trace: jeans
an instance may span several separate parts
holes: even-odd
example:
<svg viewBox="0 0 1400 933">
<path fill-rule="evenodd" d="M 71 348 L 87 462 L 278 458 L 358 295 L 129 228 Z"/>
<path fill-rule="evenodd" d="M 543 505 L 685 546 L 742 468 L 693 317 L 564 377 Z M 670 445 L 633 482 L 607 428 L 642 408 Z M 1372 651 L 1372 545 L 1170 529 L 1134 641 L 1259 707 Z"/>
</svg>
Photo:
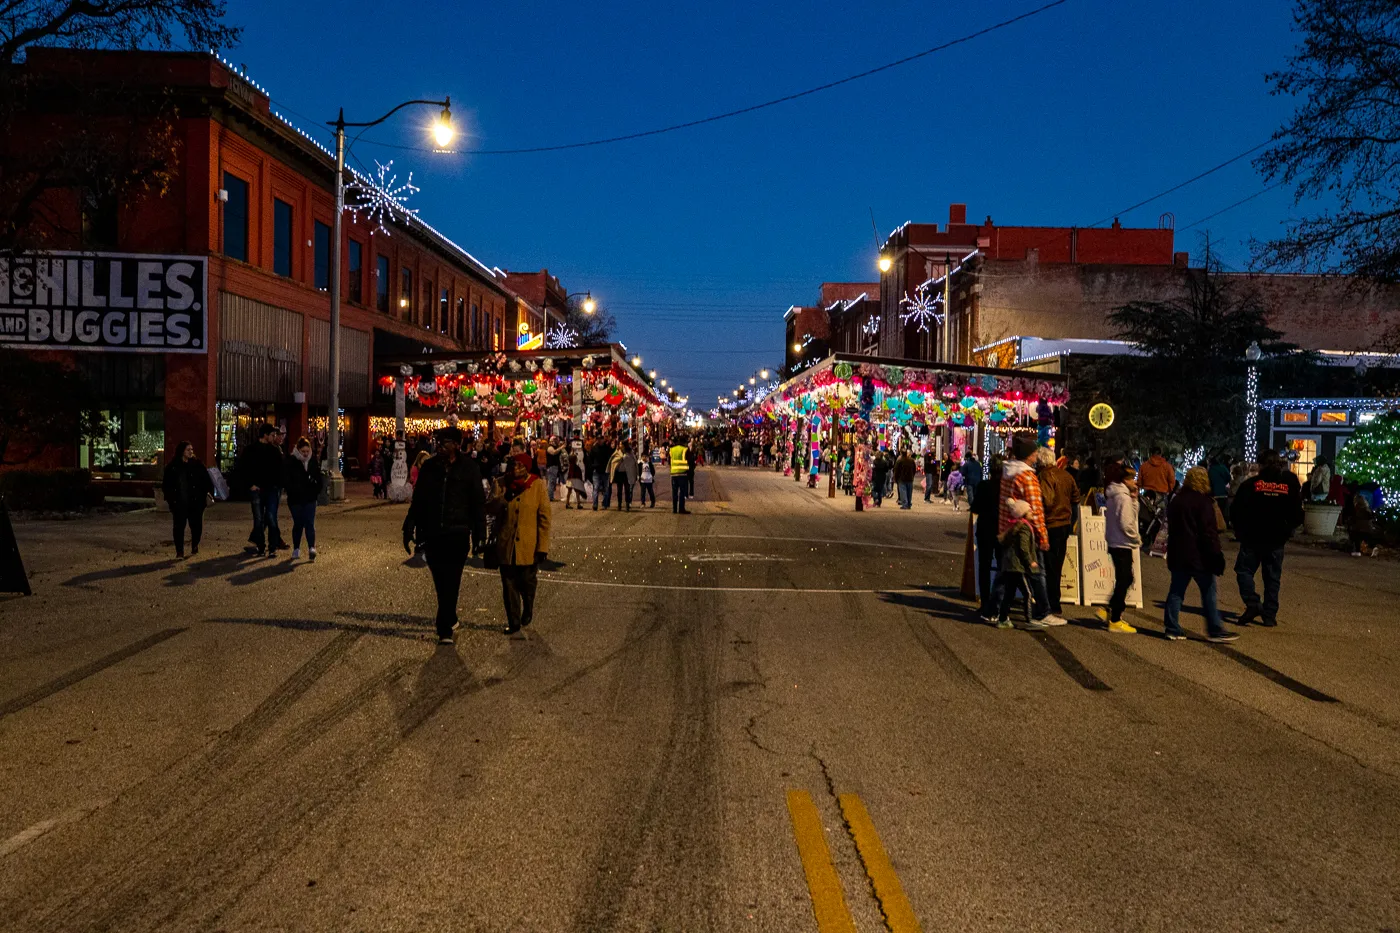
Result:
<svg viewBox="0 0 1400 933">
<path fill-rule="evenodd" d="M 515 630 L 527 626 L 531 623 L 533 616 L 533 608 L 538 582 L 537 568 L 536 564 L 524 565 L 504 565 L 500 567 L 504 605 L 508 629 Z"/>
<path fill-rule="evenodd" d="M 621 510 L 624 505 L 624 495 L 625 497 L 625 506 L 630 510 L 632 499 L 632 488 L 630 483 L 626 479 L 619 481 L 615 481 L 614 485 L 617 487 L 617 491 L 618 509 Z"/>
<path fill-rule="evenodd" d="M 1115 573 L 1115 586 L 1109 603 L 1110 621 L 1121 621 L 1126 604 L 1126 596 L 1134 580 L 1133 571 L 1133 548 L 1108 548 L 1109 554 L 1113 564 Z"/>
<path fill-rule="evenodd" d="M 260 550 L 271 550 L 285 546 L 278 524 L 278 509 L 281 491 L 278 487 L 266 487 L 250 494 L 253 520 L 253 528 L 248 540 Z"/>
<path fill-rule="evenodd" d="M 690 498 L 695 498 L 696 494 L 695 482 L 698 471 L 696 466 L 692 465 L 687 474 L 688 487 L 687 494 Z"/>
<path fill-rule="evenodd" d="M 1187 571 L 1172 571 L 1170 587 L 1165 604 L 1164 619 L 1166 634 L 1171 635 L 1183 635 L 1179 620 L 1179 613 L 1190 582 L 1195 581 L 1201 593 L 1203 610 L 1206 618 L 1208 636 L 1224 635 L 1225 630 L 1220 618 L 1217 607 L 1217 586 L 1216 577 L 1209 572 L 1195 573 Z"/>
<path fill-rule="evenodd" d="M 1047 591 L 1051 611 L 1057 614 L 1061 613 L 1061 583 L 1063 567 L 1067 550 L 1067 543 L 1071 530 L 1071 526 L 1048 527 L 1049 549 L 1044 555 L 1043 562 L 1045 572 Z"/>
<path fill-rule="evenodd" d="M 592 502 L 595 509 L 601 504 L 604 509 L 610 507 L 611 497 L 611 485 L 605 472 L 598 472 L 593 475 L 594 493 Z"/>
<path fill-rule="evenodd" d="M 997 586 L 1000 592 L 999 620 L 1007 618 L 1018 588 L 1029 597 L 1032 604 L 1028 611 L 1028 617 L 1037 620 L 1044 618 L 1050 613 L 1046 598 L 1044 577 L 1038 573 L 1026 573 L 1003 572 L 997 575 Z"/>
<path fill-rule="evenodd" d="M 546 468 L 547 488 L 548 498 L 554 502 L 556 490 L 559 484 L 560 468 L 557 466 L 550 466 Z"/>
<path fill-rule="evenodd" d="M 172 507 L 171 511 L 173 522 L 173 540 L 177 556 L 183 556 L 185 527 L 188 522 L 192 549 L 197 550 L 202 537 L 202 531 L 203 507 L 189 510 Z"/>
<path fill-rule="evenodd" d="M 935 474 L 926 472 L 924 482 L 924 500 L 927 502 L 931 501 L 931 496 L 936 490 L 938 483 Z"/>
<path fill-rule="evenodd" d="M 308 502 L 294 505 L 289 503 L 288 509 L 293 520 L 292 539 L 293 548 L 300 548 L 302 536 L 304 531 L 308 547 L 314 548 L 316 540 L 315 527 L 316 499 Z"/>
<path fill-rule="evenodd" d="M 872 479 L 871 492 L 874 506 L 880 507 L 885 494 L 885 483 L 883 478 L 878 479 Z"/>
<path fill-rule="evenodd" d="M 1262 568 L 1264 592 L 1261 615 L 1266 622 L 1276 621 L 1279 605 L 1279 595 L 1284 554 L 1284 546 L 1271 550 L 1262 550 L 1242 542 L 1234 567 L 1241 598 L 1248 609 L 1261 610 L 1260 599 L 1255 587 L 1254 574 Z"/>
<path fill-rule="evenodd" d="M 899 505 L 901 509 L 908 509 L 912 508 L 913 483 L 912 482 L 900 482 L 896 484 L 897 488 Z"/>
<path fill-rule="evenodd" d="M 640 482 L 640 504 L 645 507 L 649 496 L 653 508 L 656 504 L 656 499 L 653 482 Z"/>
<path fill-rule="evenodd" d="M 470 548 L 470 539 L 468 535 L 459 533 L 443 533 L 425 543 L 424 554 L 431 573 L 438 603 L 436 618 L 436 632 L 441 637 L 449 636 L 457 620 L 457 606 L 462 574 Z"/>
<path fill-rule="evenodd" d="M 685 503 L 689 490 L 689 476 L 685 474 L 671 476 L 672 494 L 673 513 L 685 512 Z"/>
<path fill-rule="evenodd" d="M 977 540 L 978 587 L 981 600 L 981 611 L 984 616 L 990 616 L 996 613 L 999 604 L 992 583 L 992 567 L 998 545 L 996 539 L 994 537 Z"/>
</svg>

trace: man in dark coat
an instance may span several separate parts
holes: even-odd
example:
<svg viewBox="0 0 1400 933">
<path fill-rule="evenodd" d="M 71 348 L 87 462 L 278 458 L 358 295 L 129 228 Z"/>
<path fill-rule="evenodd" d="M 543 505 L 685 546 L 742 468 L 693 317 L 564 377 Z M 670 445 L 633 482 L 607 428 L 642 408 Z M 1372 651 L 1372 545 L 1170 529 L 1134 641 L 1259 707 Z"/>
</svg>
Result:
<svg viewBox="0 0 1400 933">
<path fill-rule="evenodd" d="M 278 525 L 278 509 L 281 497 L 284 468 L 281 431 L 277 426 L 265 423 L 258 428 L 258 441 L 247 446 L 241 454 L 237 470 L 240 480 L 247 483 L 250 494 L 253 524 L 248 540 L 256 549 L 257 555 L 274 554 L 276 550 L 287 548 Z"/>
<path fill-rule="evenodd" d="M 1300 483 L 1295 475 L 1286 468 L 1277 452 L 1269 450 L 1260 459 L 1260 473 L 1241 483 L 1231 507 L 1231 523 L 1241 546 L 1234 568 L 1241 597 L 1246 607 L 1238 624 L 1256 623 L 1267 626 L 1276 626 L 1285 543 L 1303 520 L 1303 508 Z M 1254 575 L 1262 569 L 1264 592 L 1262 604 L 1255 588 Z"/>
<path fill-rule="evenodd" d="M 474 539 L 481 542 L 485 536 L 485 498 L 480 469 L 477 461 L 461 453 L 461 431 L 454 426 L 437 431 L 439 451 L 421 466 L 409 511 L 403 523 L 403 545 L 410 554 L 415 540 L 421 545 L 432 576 L 438 602 L 436 626 L 439 644 L 453 644 L 453 633 L 458 626 L 457 605 L 462 573 Z"/>
<path fill-rule="evenodd" d="M 1217 608 L 1216 577 L 1224 572 L 1225 565 L 1209 475 L 1205 469 L 1196 467 L 1187 471 L 1183 487 L 1170 501 L 1167 509 L 1169 534 L 1166 560 L 1172 580 L 1165 605 L 1164 621 L 1167 639 L 1175 641 L 1187 638 L 1179 623 L 1180 609 L 1189 584 L 1194 580 L 1201 594 L 1203 610 L 1206 617 L 1208 638 L 1211 642 L 1223 643 L 1237 640 L 1238 636 L 1225 630 Z"/>
<path fill-rule="evenodd" d="M 611 479 L 607 473 L 607 467 L 614 451 L 613 447 L 605 437 L 599 437 L 588 452 L 589 473 L 594 483 L 593 509 L 597 511 L 600 501 L 604 509 L 610 508 L 611 488 Z"/>
</svg>

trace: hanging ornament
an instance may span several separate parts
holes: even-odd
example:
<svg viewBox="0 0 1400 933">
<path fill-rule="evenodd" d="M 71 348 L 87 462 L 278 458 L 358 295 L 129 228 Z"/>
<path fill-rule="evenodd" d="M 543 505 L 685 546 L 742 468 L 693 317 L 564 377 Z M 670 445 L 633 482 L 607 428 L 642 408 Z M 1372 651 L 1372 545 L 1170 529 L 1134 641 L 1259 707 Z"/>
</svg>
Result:
<svg viewBox="0 0 1400 933">
<path fill-rule="evenodd" d="M 353 180 L 344 186 L 346 195 L 351 195 L 344 207 L 352 214 L 352 220 L 357 221 L 360 213 L 364 213 L 367 221 L 375 225 L 379 232 L 390 235 L 387 224 L 407 222 L 418 213 L 417 209 L 406 208 L 406 202 L 409 196 L 419 192 L 419 188 L 412 183 L 412 172 L 404 184 L 396 185 L 396 175 L 391 174 L 393 159 L 386 164 L 376 161 L 377 177 L 373 179 L 352 170 Z"/>
<path fill-rule="evenodd" d="M 960 402 L 960 407 L 965 410 L 973 409 L 977 407 L 977 402 L 975 398 L 970 396 L 964 396 Z"/>
<path fill-rule="evenodd" d="M 522 391 L 527 395 L 534 395 L 538 390 L 537 384 L 533 381 L 525 381 L 522 386 Z"/>
<path fill-rule="evenodd" d="M 498 391 L 494 397 L 495 404 L 502 406 L 508 405 L 512 397 L 508 392 L 502 391 Z"/>
</svg>

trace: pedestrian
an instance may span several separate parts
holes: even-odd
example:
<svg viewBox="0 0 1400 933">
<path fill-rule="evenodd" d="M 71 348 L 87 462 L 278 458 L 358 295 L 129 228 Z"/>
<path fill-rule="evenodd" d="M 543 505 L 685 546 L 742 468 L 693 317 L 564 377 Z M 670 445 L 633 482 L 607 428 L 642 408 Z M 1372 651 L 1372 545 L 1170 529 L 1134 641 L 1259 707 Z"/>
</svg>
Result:
<svg viewBox="0 0 1400 933">
<path fill-rule="evenodd" d="M 872 464 L 872 495 L 875 507 L 880 507 L 882 500 L 886 494 L 886 484 L 888 480 L 892 465 L 885 450 L 881 448 L 877 453 Z"/>
<path fill-rule="evenodd" d="M 933 448 L 930 446 L 925 449 L 923 456 L 924 488 L 924 502 L 930 502 L 932 495 L 938 490 L 940 477 L 939 470 L 939 462 Z"/>
<path fill-rule="evenodd" d="M 992 569 L 999 545 L 998 533 L 1000 513 L 999 491 L 1003 473 L 1002 459 L 995 455 L 991 461 L 989 472 L 984 482 L 980 484 L 970 502 L 970 509 L 975 516 L 974 535 L 977 556 L 978 588 L 980 599 L 979 615 L 984 621 L 993 622 L 999 611 L 999 601 L 993 585 Z"/>
<path fill-rule="evenodd" d="M 656 499 L 654 487 L 655 479 L 655 453 L 651 447 L 647 446 L 639 463 L 640 507 L 647 507 L 654 508 L 656 504 Z M 648 507 L 648 497 L 651 501 Z"/>
<path fill-rule="evenodd" d="M 1034 434 L 1018 433 L 1012 437 L 1011 458 L 1004 463 L 999 492 L 998 540 L 1003 540 L 1015 518 L 1008 509 L 1008 503 L 1020 499 L 1028 504 L 1029 510 L 1025 518 L 1034 533 L 1034 546 L 1040 553 L 1049 549 L 1049 540 L 1040 488 L 1033 465 L 1038 457 L 1038 445 Z M 1033 599 L 1032 622 L 1048 626 L 1064 625 L 1067 621 L 1051 611 L 1045 588 L 1043 568 L 1037 560 L 1037 571 L 1027 577 Z"/>
<path fill-rule="evenodd" d="M 732 465 L 739 465 L 742 461 L 742 449 L 740 440 L 736 437 L 732 442 L 731 447 L 732 461 Z"/>
<path fill-rule="evenodd" d="M 386 492 L 384 480 L 384 468 L 382 455 L 378 451 L 370 456 L 369 473 L 372 489 L 372 498 L 377 499 L 383 498 Z"/>
<path fill-rule="evenodd" d="M 1285 544 L 1303 520 L 1303 508 L 1300 484 L 1295 474 L 1287 468 L 1276 451 L 1268 450 L 1260 457 L 1258 474 L 1241 482 L 1231 507 L 1231 519 L 1240 547 L 1234 567 L 1240 596 L 1246 607 L 1237 624 L 1257 623 L 1266 626 L 1276 626 Z M 1262 569 L 1264 593 L 1262 603 L 1255 587 L 1254 575 Z"/>
<path fill-rule="evenodd" d="M 323 482 L 323 473 L 320 461 L 313 457 L 310 441 L 305 437 L 300 437 L 285 462 L 285 485 L 288 509 L 293 521 L 292 538 L 292 559 L 299 559 L 301 555 L 300 545 L 304 532 L 306 540 L 309 560 L 314 562 L 317 557 L 315 523 L 315 513 Z"/>
<path fill-rule="evenodd" d="M 974 494 L 983 477 L 983 468 L 980 461 L 970 449 L 959 467 L 961 475 L 963 487 L 969 502 Z"/>
<path fill-rule="evenodd" d="M 893 469 L 894 479 L 898 495 L 899 508 L 906 510 L 912 509 L 913 488 L 917 465 L 910 453 L 909 449 L 906 447 L 901 449 L 899 456 L 896 460 Z"/>
<path fill-rule="evenodd" d="M 690 453 L 683 435 L 678 435 L 673 440 L 673 444 L 668 452 L 672 491 L 673 514 L 689 514 L 685 507 L 686 498 L 689 492 L 689 476 L 690 466 L 687 458 Z"/>
<path fill-rule="evenodd" d="M 1307 497 L 1309 501 L 1322 501 L 1326 499 L 1330 490 L 1332 471 L 1328 461 L 1323 457 L 1319 456 L 1308 476 Z"/>
<path fill-rule="evenodd" d="M 474 541 L 485 541 L 485 498 L 479 461 L 461 454 L 462 433 L 459 428 L 450 425 L 435 432 L 440 450 L 423 464 L 402 529 L 404 549 L 412 555 L 415 541 L 420 545 L 431 572 L 437 599 L 436 630 L 439 645 L 451 645 L 458 625 L 457 604 L 463 570 Z"/>
<path fill-rule="evenodd" d="M 248 539 L 258 556 L 275 554 L 276 549 L 286 548 L 278 526 L 278 507 L 280 502 L 283 465 L 280 429 L 274 425 L 263 423 L 258 430 L 258 441 L 247 446 L 240 458 L 237 470 L 240 477 L 248 482 L 253 520 L 252 530 Z"/>
<path fill-rule="evenodd" d="M 1163 498 L 1175 492 L 1177 481 L 1174 467 L 1162 454 L 1162 448 L 1154 446 L 1150 450 L 1150 456 L 1141 466 L 1139 473 L 1139 484 L 1143 493 L 1151 493 L 1153 498 Z"/>
<path fill-rule="evenodd" d="M 1001 513 L 1010 520 L 1000 538 L 998 586 L 1001 595 L 995 626 L 1000 629 L 1014 628 L 1008 616 L 1010 607 L 1018 592 L 1022 592 L 1024 603 L 1030 603 L 1042 596 L 1043 585 L 1034 582 L 1042 579 L 1035 542 L 1036 533 L 1030 518 L 1032 507 L 1028 501 L 1012 498 L 1002 505 Z M 1034 618 L 1032 609 L 1026 605 L 1027 629 L 1042 630 L 1048 627 L 1043 619 Z"/>
<path fill-rule="evenodd" d="M 633 495 L 633 488 L 637 483 L 639 476 L 638 464 L 630 441 L 624 440 L 609 462 L 609 473 L 617 490 L 618 510 L 623 510 L 625 497 L 625 509 L 630 512 Z"/>
<path fill-rule="evenodd" d="M 1062 573 L 1067 551 L 1067 543 L 1076 520 L 1080 493 L 1074 479 L 1064 467 L 1060 465 L 1051 449 L 1042 446 L 1037 453 L 1037 479 L 1041 491 L 1049 544 L 1043 560 L 1045 570 L 1047 595 L 1051 612 L 1056 615 L 1062 615 L 1061 590 Z"/>
<path fill-rule="evenodd" d="M 1374 510 L 1369 493 L 1357 488 L 1350 495 L 1349 513 L 1346 517 L 1345 527 L 1348 533 L 1353 557 L 1360 557 L 1364 555 L 1378 556 L 1381 549 L 1377 542 L 1377 529 Z"/>
<path fill-rule="evenodd" d="M 542 481 L 530 471 L 531 457 L 520 453 L 511 459 L 510 468 L 501 486 L 505 505 L 497 542 L 498 554 L 506 621 L 504 633 L 511 636 L 531 624 L 538 579 L 538 568 L 546 559 L 550 544 L 551 508 Z"/>
<path fill-rule="evenodd" d="M 1208 473 L 1211 489 L 1211 495 L 1225 520 L 1226 528 L 1230 529 L 1229 514 L 1230 484 L 1231 479 L 1230 458 L 1228 454 L 1221 454 L 1214 459 L 1209 468 Z"/>
<path fill-rule="evenodd" d="M 421 468 L 432 455 L 426 450 L 420 450 L 416 455 L 409 471 L 409 482 L 411 486 L 416 486 Z"/>
<path fill-rule="evenodd" d="M 564 448 L 558 436 L 551 435 L 545 448 L 545 473 L 548 497 L 551 502 L 555 501 L 555 494 L 561 479 Z"/>
<path fill-rule="evenodd" d="M 595 440 L 589 453 L 590 463 L 589 472 L 594 484 L 592 502 L 593 510 L 597 511 L 601 502 L 603 509 L 608 509 L 611 501 L 611 482 L 608 467 L 614 452 L 613 447 L 606 438 L 600 438 Z"/>
<path fill-rule="evenodd" d="M 1141 546 L 1138 524 L 1138 510 L 1136 473 L 1120 456 L 1106 462 L 1104 469 L 1106 507 L 1105 538 L 1115 575 L 1115 582 L 1107 614 L 1102 609 L 1096 612 L 1111 632 L 1129 634 L 1137 632 L 1135 628 L 1122 620 L 1127 594 L 1134 580 L 1134 554 Z"/>
<path fill-rule="evenodd" d="M 575 440 L 571 449 L 564 455 L 565 469 L 566 510 L 572 508 L 571 502 L 576 498 L 580 510 L 584 508 L 587 500 L 586 479 L 587 470 L 585 452 L 581 441 Z"/>
<path fill-rule="evenodd" d="M 955 511 L 959 511 L 959 504 L 964 488 L 964 480 L 960 468 L 955 467 L 945 480 L 944 487 L 944 495 L 945 501 L 952 503 Z"/>
<path fill-rule="evenodd" d="M 185 530 L 187 523 L 190 531 L 191 556 L 198 554 L 203 528 L 203 513 L 214 493 L 214 486 L 208 470 L 196 456 L 192 444 L 185 440 L 177 445 L 174 455 L 164 469 L 162 490 L 173 520 L 173 541 L 177 559 L 183 559 Z"/>
<path fill-rule="evenodd" d="M 1180 608 L 1189 585 L 1194 580 L 1201 595 L 1203 611 L 1206 618 L 1208 641 L 1216 643 L 1228 643 L 1239 639 L 1237 635 L 1226 630 L 1218 613 L 1216 577 L 1224 573 L 1225 566 L 1209 473 L 1206 468 L 1196 467 L 1187 471 L 1181 488 L 1168 504 L 1168 528 L 1167 565 L 1172 577 L 1165 604 L 1164 621 L 1167 639 L 1174 641 L 1187 638 L 1179 623 Z"/>
</svg>

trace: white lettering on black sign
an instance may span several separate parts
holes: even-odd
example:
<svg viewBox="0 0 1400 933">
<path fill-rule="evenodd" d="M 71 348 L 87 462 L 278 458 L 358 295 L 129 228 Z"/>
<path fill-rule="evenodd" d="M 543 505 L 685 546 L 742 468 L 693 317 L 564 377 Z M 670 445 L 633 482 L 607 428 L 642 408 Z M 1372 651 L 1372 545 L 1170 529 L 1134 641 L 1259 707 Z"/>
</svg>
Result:
<svg viewBox="0 0 1400 933">
<path fill-rule="evenodd" d="M 0 346 L 136 352 L 207 353 L 207 257 L 134 254 L 43 252 L 0 257 Z"/>
</svg>

